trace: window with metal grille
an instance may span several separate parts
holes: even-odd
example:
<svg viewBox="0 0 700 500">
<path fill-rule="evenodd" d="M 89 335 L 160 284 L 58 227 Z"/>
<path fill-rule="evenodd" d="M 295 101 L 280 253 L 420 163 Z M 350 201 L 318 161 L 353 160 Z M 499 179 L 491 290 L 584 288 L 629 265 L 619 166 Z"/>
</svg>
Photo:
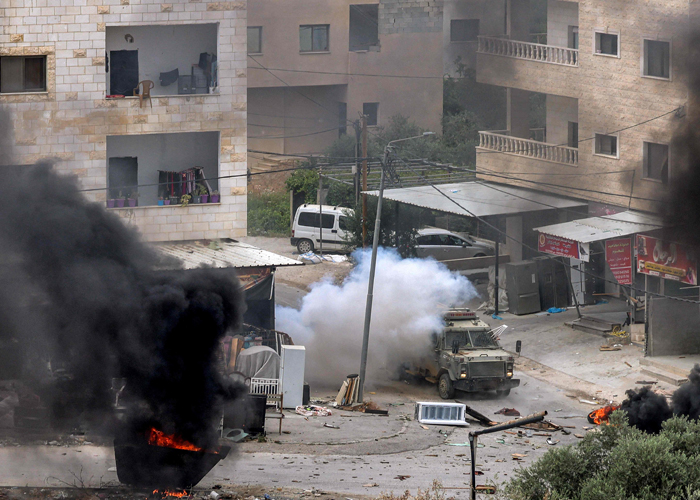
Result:
<svg viewBox="0 0 700 500">
<path fill-rule="evenodd" d="M 0 58 L 0 93 L 42 92 L 47 90 L 46 83 L 46 56 L 4 56 Z"/>
</svg>

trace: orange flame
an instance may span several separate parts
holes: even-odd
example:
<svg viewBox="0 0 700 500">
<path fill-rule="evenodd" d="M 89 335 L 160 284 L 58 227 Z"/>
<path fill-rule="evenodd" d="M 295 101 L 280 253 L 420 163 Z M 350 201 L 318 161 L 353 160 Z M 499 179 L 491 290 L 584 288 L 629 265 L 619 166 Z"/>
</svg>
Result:
<svg viewBox="0 0 700 500">
<path fill-rule="evenodd" d="M 183 491 L 171 490 L 165 490 L 161 491 L 157 490 L 153 490 L 153 495 L 158 497 L 162 499 L 168 497 L 178 497 L 176 498 L 188 497 L 190 496 L 186 491 L 182 490 Z"/>
<path fill-rule="evenodd" d="M 154 428 L 151 428 L 147 436 L 148 444 L 158 446 L 200 452 L 205 450 L 175 435 L 166 435 L 165 433 Z"/>
<path fill-rule="evenodd" d="M 589 413 L 588 418 L 589 422 L 594 423 L 597 425 L 606 424 L 608 423 L 609 416 L 616 410 L 619 409 L 619 404 L 618 406 L 612 405 L 608 405 L 593 411 Z"/>
</svg>

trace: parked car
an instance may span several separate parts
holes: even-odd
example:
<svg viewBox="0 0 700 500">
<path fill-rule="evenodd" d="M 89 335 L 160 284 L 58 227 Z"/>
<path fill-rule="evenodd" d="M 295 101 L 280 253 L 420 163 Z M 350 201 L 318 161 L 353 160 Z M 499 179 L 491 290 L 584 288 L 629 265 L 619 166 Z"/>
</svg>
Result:
<svg viewBox="0 0 700 500">
<path fill-rule="evenodd" d="M 297 209 L 292 227 L 291 245 L 296 246 L 300 253 L 305 253 L 319 249 L 321 233 L 321 215 L 323 224 L 323 250 L 341 250 L 348 235 L 348 228 L 347 219 L 355 214 L 351 209 L 341 207 L 324 205 L 322 208 L 318 205 L 304 204 Z"/>
<path fill-rule="evenodd" d="M 471 235 L 462 235 L 442 229 L 434 228 L 426 228 L 418 231 L 415 250 L 417 257 L 422 258 L 431 257 L 440 261 L 476 257 L 491 256 L 495 255 L 495 250 L 494 246 L 486 242 L 476 240 Z"/>
</svg>

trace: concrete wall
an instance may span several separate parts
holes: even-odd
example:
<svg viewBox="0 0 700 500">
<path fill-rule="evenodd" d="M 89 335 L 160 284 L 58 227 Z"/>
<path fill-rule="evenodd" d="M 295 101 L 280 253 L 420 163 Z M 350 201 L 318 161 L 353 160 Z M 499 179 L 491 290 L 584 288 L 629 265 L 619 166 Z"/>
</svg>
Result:
<svg viewBox="0 0 700 500">
<path fill-rule="evenodd" d="M 478 42 L 450 42 L 450 28 L 451 20 L 466 19 L 480 19 L 479 30 L 481 36 L 499 36 L 505 34 L 506 24 L 505 11 L 506 1 L 476 0 L 445 0 L 443 16 L 443 59 L 444 73 L 453 76 L 457 76 L 456 71 L 457 67 L 455 61 L 459 58 L 461 63 L 472 69 L 476 69 L 476 53 Z"/>
<path fill-rule="evenodd" d="M 156 86 L 151 90 L 151 95 L 178 95 L 178 84 L 175 82 L 165 87 L 160 86 L 159 73 L 178 69 L 180 75 L 191 75 L 192 65 L 198 63 L 200 53 L 205 52 L 217 54 L 217 24 L 191 24 L 187 25 L 116 26 L 106 26 L 106 51 L 119 50 L 139 50 L 139 80 L 152 80 Z M 106 92 L 110 95 L 109 74 L 106 74 Z M 130 43 L 124 38 L 127 34 L 131 35 L 134 41 Z"/>
<path fill-rule="evenodd" d="M 547 44 L 560 47 L 568 47 L 568 40 L 569 26 L 578 26 L 579 8 L 579 4 L 575 2 L 567 2 L 555 0 L 548 0 L 547 11 Z"/>
<path fill-rule="evenodd" d="M 291 153 L 320 152 L 337 138 L 337 131 L 288 140 L 262 138 L 286 135 L 300 135 L 302 123 L 290 125 L 290 116 L 300 115 L 305 119 L 311 117 L 317 120 L 314 124 L 305 123 L 305 132 L 313 133 L 338 125 L 338 101 L 347 103 L 348 120 L 357 120 L 364 102 L 379 102 L 379 126 L 386 125 L 391 116 L 402 113 L 422 127 L 439 132 L 442 109 L 442 0 L 411 1 L 407 0 L 345 0 L 330 2 L 319 0 L 257 0 L 249 5 L 248 26 L 263 26 L 263 53 L 248 63 L 250 73 L 248 83 L 251 99 L 250 110 L 258 124 L 257 114 L 271 114 L 279 117 L 273 125 L 295 128 L 259 128 L 254 130 L 256 148 L 271 147 L 268 151 Z M 379 45 L 376 50 L 350 52 L 349 47 L 349 11 L 352 4 L 379 4 Z M 299 26 L 304 24 L 330 24 L 329 52 L 320 53 L 299 53 Z M 427 76 L 432 78 L 383 78 L 357 75 L 364 74 Z M 321 106 L 307 99 L 298 100 L 292 94 L 302 92 Z M 295 70 L 273 72 L 279 79 L 260 67 Z M 285 112 L 281 113 L 282 108 L 271 109 L 271 102 L 281 103 L 283 98 Z M 285 93 L 262 93 L 261 89 L 286 89 Z"/>
<path fill-rule="evenodd" d="M 666 194 L 666 188 L 661 183 L 643 178 L 643 141 L 670 143 L 674 132 L 685 121 L 672 113 L 658 119 L 653 119 L 688 103 L 688 91 L 681 71 L 684 59 L 682 34 L 689 26 L 689 3 L 684 0 L 670 0 L 652 5 L 642 0 L 611 1 L 607 0 L 582 0 L 578 3 L 580 44 L 578 68 L 486 54 L 477 55 L 477 78 L 480 82 L 578 99 L 579 135 L 580 141 L 578 166 L 532 159 L 510 154 L 477 154 L 477 168 L 485 168 L 516 175 L 521 172 L 542 172 L 541 176 L 527 175 L 529 181 L 555 183 L 560 186 L 538 186 L 543 190 L 580 197 L 602 203 L 629 206 L 633 209 L 657 211 L 661 203 L 642 199 L 661 200 Z M 649 36 L 672 40 L 672 80 L 646 78 L 641 76 L 642 39 Z M 602 27 L 621 32 L 620 58 L 597 55 L 593 52 L 594 29 Z M 592 138 L 597 133 L 609 133 L 626 128 L 619 136 L 619 159 L 594 155 Z M 611 194 L 574 191 L 571 187 L 605 191 Z M 500 181 L 532 187 L 529 183 L 500 179 Z M 670 175 L 673 176 L 674 152 L 671 147 Z M 582 174 L 578 176 L 551 175 L 571 173 Z M 621 174 L 605 174 L 628 170 Z"/>
<path fill-rule="evenodd" d="M 649 309 L 648 340 L 648 356 L 684 355 L 700 353 L 700 305 L 668 299 L 655 297 L 650 299 Z"/>
<path fill-rule="evenodd" d="M 104 0 L 98 3 L 63 0 L 36 3 L 28 0 L 13 0 L 2 4 L 0 55 L 46 55 L 48 91 L 44 93 L 0 95 L 0 101 L 10 112 L 15 125 L 12 163 L 30 164 L 42 159 L 56 159 L 59 171 L 76 175 L 84 188 L 107 188 L 107 136 L 209 131 L 220 131 L 219 170 L 220 175 L 246 174 L 246 1 L 225 2 L 176 0 L 166 3 L 149 0 Z M 107 26 L 183 25 L 195 23 L 218 23 L 219 95 L 159 97 L 139 108 L 138 98 L 106 99 L 105 51 Z M 195 207 L 142 207 L 116 211 L 128 223 L 137 225 L 147 240 L 154 241 L 228 237 L 238 237 L 246 234 L 246 181 L 244 177 L 220 180 L 221 204 Z M 86 194 L 90 199 L 101 202 L 106 199 L 106 189 Z M 199 230 L 189 225 L 199 215 L 205 216 Z"/>
<path fill-rule="evenodd" d="M 107 160 L 109 166 L 109 158 L 120 157 L 137 157 L 138 165 L 138 185 L 159 183 L 158 170 L 173 171 L 180 171 L 196 166 L 203 167 L 207 179 L 218 177 L 219 132 L 198 132 L 196 133 L 157 134 L 149 134 L 125 136 L 107 136 Z M 149 206 L 157 205 L 158 194 L 158 186 L 145 186 L 139 188 L 139 206 Z M 218 190 L 218 180 L 208 180 L 212 190 Z"/>
<path fill-rule="evenodd" d="M 546 142 L 557 145 L 566 145 L 568 140 L 568 122 L 578 122 L 578 101 L 575 99 L 548 94 L 546 97 L 546 126 L 547 138 Z"/>
</svg>

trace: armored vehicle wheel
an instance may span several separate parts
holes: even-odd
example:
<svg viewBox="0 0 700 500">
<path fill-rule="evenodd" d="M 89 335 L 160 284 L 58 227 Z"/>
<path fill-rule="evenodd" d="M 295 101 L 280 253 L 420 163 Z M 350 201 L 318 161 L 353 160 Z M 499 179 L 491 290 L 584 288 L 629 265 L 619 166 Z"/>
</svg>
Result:
<svg viewBox="0 0 700 500">
<path fill-rule="evenodd" d="M 312 241 L 307 239 L 301 239 L 297 244 L 297 248 L 300 254 L 311 252 L 314 250 L 314 246 Z"/>
<path fill-rule="evenodd" d="M 499 390 L 496 391 L 497 396 L 501 397 L 505 397 L 509 395 L 511 390 L 510 387 L 509 389 Z"/>
<path fill-rule="evenodd" d="M 438 382 L 438 390 L 439 394 L 442 399 L 451 399 L 455 396 L 455 391 L 453 383 L 448 373 L 443 373 L 440 378 Z"/>
</svg>

